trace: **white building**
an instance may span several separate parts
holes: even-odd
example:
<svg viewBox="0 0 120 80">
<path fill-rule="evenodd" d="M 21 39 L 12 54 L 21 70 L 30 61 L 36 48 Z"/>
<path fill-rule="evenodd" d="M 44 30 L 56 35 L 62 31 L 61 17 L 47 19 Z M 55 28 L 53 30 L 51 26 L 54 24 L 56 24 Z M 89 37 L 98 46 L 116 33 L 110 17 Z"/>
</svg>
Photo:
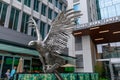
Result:
<svg viewBox="0 0 120 80">
<path fill-rule="evenodd" d="M 70 55 L 72 55 L 72 54 L 77 57 L 76 64 L 76 72 L 94 72 L 94 68 L 96 63 L 96 60 L 99 59 L 96 55 L 100 55 L 100 54 L 98 53 L 103 53 L 101 55 L 105 55 L 104 54 L 104 49 L 103 49 L 105 45 L 109 46 L 109 43 L 111 47 L 114 47 L 119 48 L 120 46 L 120 38 L 117 38 L 120 36 L 119 32 L 120 34 L 119 20 L 120 22 L 120 11 L 119 13 L 120 7 L 120 1 L 118 0 L 82 0 L 73 0 L 73 2 L 68 0 L 68 6 L 74 5 L 73 6 L 74 10 L 80 10 L 83 15 L 76 21 L 78 25 L 76 25 L 73 33 L 74 37 L 72 38 L 70 42 L 73 42 L 70 49 L 71 50 Z M 115 55 L 108 58 L 116 57 L 114 58 L 119 58 L 119 56 L 115 56 L 116 54 L 112 54 Z M 119 51 L 118 49 L 117 53 L 119 55 Z M 114 50 L 113 52 L 115 52 Z M 102 59 L 101 57 L 100 59 Z M 73 48 L 74 47 L 76 48 Z"/>
</svg>

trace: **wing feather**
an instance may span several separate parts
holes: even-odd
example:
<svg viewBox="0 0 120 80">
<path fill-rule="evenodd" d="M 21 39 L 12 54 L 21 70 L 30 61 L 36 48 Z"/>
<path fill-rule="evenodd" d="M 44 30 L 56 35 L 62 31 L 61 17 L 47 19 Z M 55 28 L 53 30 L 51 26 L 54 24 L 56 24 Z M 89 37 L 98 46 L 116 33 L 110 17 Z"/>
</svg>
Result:
<svg viewBox="0 0 120 80">
<path fill-rule="evenodd" d="M 73 11 L 73 9 L 69 9 L 71 10 L 64 11 L 60 13 L 57 17 L 57 18 L 52 21 L 52 25 L 49 32 L 43 41 L 45 45 L 49 48 L 51 49 L 49 50 L 53 50 L 51 51 L 62 53 L 63 49 L 67 47 L 67 44 L 69 36 L 70 31 L 66 29 L 67 26 L 67 28 L 71 27 L 71 24 L 73 27 L 73 22 L 75 18 L 81 16 L 80 11 Z"/>
</svg>

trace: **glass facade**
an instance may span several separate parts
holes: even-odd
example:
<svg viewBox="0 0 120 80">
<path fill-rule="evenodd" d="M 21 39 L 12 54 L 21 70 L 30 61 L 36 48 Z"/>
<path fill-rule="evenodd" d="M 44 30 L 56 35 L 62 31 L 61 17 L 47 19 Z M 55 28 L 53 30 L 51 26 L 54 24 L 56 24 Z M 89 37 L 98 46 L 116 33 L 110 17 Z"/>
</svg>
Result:
<svg viewBox="0 0 120 80">
<path fill-rule="evenodd" d="M 5 74 L 7 70 L 10 69 L 10 72 L 14 66 L 18 66 L 19 60 L 21 56 L 19 56 L 18 57 L 13 55 L 0 55 L 0 78 L 5 78 Z M 28 72 L 27 71 L 30 71 L 30 70 L 33 71 L 31 68 L 33 67 L 30 65 L 33 64 L 33 66 L 41 68 L 42 67 L 40 62 L 39 59 L 35 59 L 36 61 L 33 61 L 31 57 L 30 58 L 23 57 L 23 69 L 24 69 L 24 71 Z M 0 53 L 3 53 L 4 54 L 3 52 L 0 51 Z M 34 70 L 36 70 L 35 68 Z M 5 80 L 5 79 L 2 79 Z M 9 52 L 8 52 L 9 53 Z M 34 58 L 33 58 L 34 59 Z M 39 69 L 40 70 L 40 69 Z"/>
<path fill-rule="evenodd" d="M 120 0 L 97 0 L 97 6 L 98 10 L 97 8 L 98 13 L 98 17 L 99 19 L 103 19 L 111 17 L 118 16 L 120 15 Z"/>
<path fill-rule="evenodd" d="M 31 3 L 31 0 L 24 0 L 24 4 L 29 7 L 30 7 Z"/>
<path fill-rule="evenodd" d="M 1 2 L 0 3 L 0 25 L 3 26 L 4 26 L 5 20 L 7 9 L 7 4 L 5 4 Z"/>
<path fill-rule="evenodd" d="M 28 15 L 25 13 L 23 13 L 22 18 L 21 28 L 21 32 L 27 34 L 28 30 L 28 23 L 27 23 L 29 19 L 29 15 Z"/>
<path fill-rule="evenodd" d="M 35 0 L 34 1 L 34 5 L 33 9 L 38 12 L 39 8 L 39 2 L 41 1 Z"/>
<path fill-rule="evenodd" d="M 59 3 L 59 9 L 62 10 L 62 5 L 63 5 L 60 1 Z"/>
<path fill-rule="evenodd" d="M 52 9 L 49 8 L 48 11 L 48 18 L 51 19 L 52 19 Z"/>
<path fill-rule="evenodd" d="M 17 30 L 18 22 L 19 15 L 19 11 L 16 9 L 12 7 L 10 16 L 9 27 L 10 29 Z"/>
<path fill-rule="evenodd" d="M 41 14 L 45 16 L 46 16 L 46 5 L 42 4 Z"/>
</svg>

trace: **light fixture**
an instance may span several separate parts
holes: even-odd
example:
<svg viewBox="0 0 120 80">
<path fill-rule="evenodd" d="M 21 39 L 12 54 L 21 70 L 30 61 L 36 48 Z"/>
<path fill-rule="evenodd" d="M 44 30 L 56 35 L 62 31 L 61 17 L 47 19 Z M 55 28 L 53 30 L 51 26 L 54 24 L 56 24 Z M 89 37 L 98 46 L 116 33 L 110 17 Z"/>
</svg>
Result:
<svg viewBox="0 0 120 80">
<path fill-rule="evenodd" d="M 82 32 L 76 32 L 78 33 L 74 33 L 74 35 L 82 34 Z"/>
<path fill-rule="evenodd" d="M 120 31 L 117 31 L 113 32 L 113 34 L 119 34 L 120 32 Z"/>
<path fill-rule="evenodd" d="M 99 31 L 99 33 L 105 33 L 110 31 L 108 30 L 102 30 L 104 31 Z"/>
<path fill-rule="evenodd" d="M 96 39 L 94 40 L 96 41 L 103 40 L 105 38 L 98 38 Z"/>
<path fill-rule="evenodd" d="M 101 28 L 99 27 L 93 27 L 95 28 L 90 28 L 90 30 L 93 30 Z"/>
</svg>

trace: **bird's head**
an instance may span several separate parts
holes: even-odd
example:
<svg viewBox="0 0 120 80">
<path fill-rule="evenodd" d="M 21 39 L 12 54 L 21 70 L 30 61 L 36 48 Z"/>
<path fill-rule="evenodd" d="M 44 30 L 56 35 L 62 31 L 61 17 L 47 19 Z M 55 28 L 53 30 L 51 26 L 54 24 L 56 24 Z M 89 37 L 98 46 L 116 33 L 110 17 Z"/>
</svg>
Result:
<svg viewBox="0 0 120 80">
<path fill-rule="evenodd" d="M 30 41 L 28 44 L 28 46 L 34 46 L 38 43 L 35 41 Z"/>
</svg>

